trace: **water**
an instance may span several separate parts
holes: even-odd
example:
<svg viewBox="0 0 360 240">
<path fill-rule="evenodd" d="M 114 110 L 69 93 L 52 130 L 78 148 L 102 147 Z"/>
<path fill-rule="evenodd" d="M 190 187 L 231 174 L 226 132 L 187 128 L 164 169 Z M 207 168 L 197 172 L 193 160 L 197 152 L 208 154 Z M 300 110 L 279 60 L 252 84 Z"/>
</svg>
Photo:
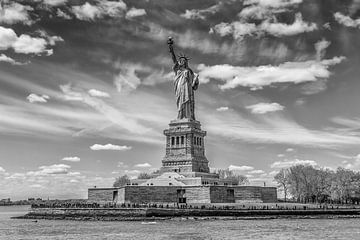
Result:
<svg viewBox="0 0 360 240">
<path fill-rule="evenodd" d="M 155 222 L 92 222 L 40 220 L 37 223 L 32 220 L 14 219 L 10 219 L 11 216 L 18 216 L 26 213 L 28 206 L 14 206 L 4 207 L 0 206 L 0 239 L 8 240 L 17 239 L 45 240 L 64 239 L 128 239 L 132 240 L 173 239 L 177 240 L 190 239 L 201 240 L 216 239 L 272 239 L 276 240 L 291 239 L 325 239 L 329 240 L 336 239 L 360 239 L 360 218 L 344 219 L 291 219 L 255 220 L 174 220 Z"/>
</svg>

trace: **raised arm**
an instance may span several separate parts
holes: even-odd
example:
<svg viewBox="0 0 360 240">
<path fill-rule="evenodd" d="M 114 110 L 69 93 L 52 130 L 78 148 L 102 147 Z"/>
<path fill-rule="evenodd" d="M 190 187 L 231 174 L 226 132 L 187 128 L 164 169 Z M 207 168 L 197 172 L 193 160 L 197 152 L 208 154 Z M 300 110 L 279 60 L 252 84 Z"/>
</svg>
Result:
<svg viewBox="0 0 360 240">
<path fill-rule="evenodd" d="M 169 47 L 169 51 L 170 53 L 174 64 L 177 64 L 177 60 L 176 56 L 174 52 L 173 46 L 174 42 L 171 37 L 169 37 L 167 43 Z"/>
</svg>

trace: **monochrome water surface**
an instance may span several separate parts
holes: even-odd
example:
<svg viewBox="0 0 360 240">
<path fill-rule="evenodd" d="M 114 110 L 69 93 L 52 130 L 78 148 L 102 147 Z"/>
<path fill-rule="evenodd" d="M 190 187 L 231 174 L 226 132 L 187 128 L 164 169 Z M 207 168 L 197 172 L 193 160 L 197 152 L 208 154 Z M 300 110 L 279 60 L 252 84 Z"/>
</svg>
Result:
<svg viewBox="0 0 360 240">
<path fill-rule="evenodd" d="M 12 216 L 19 216 L 25 214 L 30 206 L 9 206 L 7 207 L 0 207 L 0 239 L 8 240 L 19 239 L 37 239 L 42 240 L 65 239 L 142 239 L 146 240 L 155 239 L 200 239 L 272 239 L 276 240 L 287 239 L 360 239 L 360 218 L 334 219 L 279 219 L 257 220 L 183 220 L 179 219 L 155 222 L 139 222 L 135 221 L 113 222 L 96 222 L 52 220 L 33 220 L 11 219 Z"/>
</svg>

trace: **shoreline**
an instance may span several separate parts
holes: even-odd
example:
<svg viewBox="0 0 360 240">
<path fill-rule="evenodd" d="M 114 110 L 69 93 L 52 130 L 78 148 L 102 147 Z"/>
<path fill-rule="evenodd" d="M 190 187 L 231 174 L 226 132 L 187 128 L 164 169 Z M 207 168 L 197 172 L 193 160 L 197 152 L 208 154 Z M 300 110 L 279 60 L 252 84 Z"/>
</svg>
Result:
<svg viewBox="0 0 360 240">
<path fill-rule="evenodd" d="M 323 209 L 301 210 L 220 210 L 198 209 L 169 209 L 147 208 L 62 208 L 32 208 L 29 213 L 25 214 L 24 216 L 12 217 L 14 219 L 30 219 L 37 220 L 41 219 L 52 220 L 65 220 L 88 221 L 155 221 L 172 220 L 176 219 L 185 220 L 244 220 L 279 219 L 309 219 L 313 218 L 318 219 L 345 218 L 360 218 L 360 209 Z"/>
</svg>

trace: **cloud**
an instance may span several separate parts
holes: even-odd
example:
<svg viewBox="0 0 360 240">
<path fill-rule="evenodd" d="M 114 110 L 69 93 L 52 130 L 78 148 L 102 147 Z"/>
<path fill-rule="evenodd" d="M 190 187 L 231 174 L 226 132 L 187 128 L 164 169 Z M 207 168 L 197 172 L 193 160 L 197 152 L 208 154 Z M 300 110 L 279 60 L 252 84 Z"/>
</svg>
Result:
<svg viewBox="0 0 360 240">
<path fill-rule="evenodd" d="M 0 166 L 0 173 L 4 173 L 5 171 L 5 169 L 4 168 Z"/>
<path fill-rule="evenodd" d="M 315 43 L 314 48 L 315 46 L 316 52 L 316 60 L 320 61 L 324 56 L 326 52 L 326 49 L 330 46 L 331 42 L 330 42 L 323 38 L 323 39 Z"/>
<path fill-rule="evenodd" d="M 140 163 L 142 164 L 137 164 L 133 167 L 144 168 L 150 168 L 151 166 L 151 164 L 147 163 Z"/>
<path fill-rule="evenodd" d="M 29 95 L 28 95 L 26 99 L 31 103 L 39 102 L 40 103 L 45 103 L 51 98 L 47 95 L 39 95 L 32 93 Z"/>
<path fill-rule="evenodd" d="M 253 23 L 234 21 L 236 22 L 228 23 L 222 23 L 215 25 L 212 29 L 211 27 L 210 33 L 216 33 L 223 37 L 223 36 L 232 35 L 234 39 L 242 39 L 244 36 L 249 35 L 254 35 L 259 33 L 259 30 L 257 26 Z"/>
<path fill-rule="evenodd" d="M 279 83 L 292 83 L 297 84 L 307 82 L 314 82 L 320 79 L 326 79 L 330 77 L 331 73 L 329 67 L 340 63 L 346 58 L 342 56 L 340 57 L 335 57 L 331 59 L 325 59 L 320 61 L 310 60 L 302 62 L 286 62 L 276 66 L 267 65 L 252 67 L 239 67 L 226 64 L 222 65 L 206 66 L 203 64 L 198 65 L 198 68 L 201 82 L 206 83 L 210 81 L 210 79 L 216 79 L 226 82 L 219 87 L 224 90 L 234 88 L 238 86 L 248 87 L 252 90 L 262 89 L 263 87 L 273 85 Z"/>
<path fill-rule="evenodd" d="M 301 34 L 299 33 L 311 32 L 317 29 L 317 25 L 314 23 L 308 23 L 303 21 L 301 13 L 297 13 L 295 16 L 295 20 L 292 24 L 288 24 L 276 22 L 273 22 L 273 20 L 266 20 L 257 25 L 254 23 L 250 23 L 242 21 L 236 21 L 229 23 L 221 23 L 214 26 L 210 31 L 218 34 L 221 36 L 233 35 L 231 36 L 235 39 L 241 39 L 247 35 L 252 36 L 259 36 L 263 34 L 267 34 L 278 37 L 287 36 L 291 36 Z"/>
<path fill-rule="evenodd" d="M 223 7 L 223 2 L 220 2 L 216 4 L 205 9 L 201 9 L 201 10 L 197 9 L 193 9 L 189 10 L 187 8 L 184 14 L 179 15 L 187 19 L 200 19 L 204 20 L 206 17 L 207 16 L 215 13 L 219 11 L 221 7 L 222 5 Z"/>
<path fill-rule="evenodd" d="M 137 119 L 129 117 L 129 115 L 106 103 L 102 99 L 90 97 L 87 93 L 86 95 L 80 88 L 76 91 L 72 89 L 71 84 L 67 84 L 65 85 L 61 85 L 60 88 L 64 94 L 63 98 L 68 101 L 79 101 L 84 103 L 96 110 L 112 123 L 121 128 L 126 130 L 131 133 L 144 135 L 146 133 L 150 133 L 151 129 L 142 125 L 138 123 Z M 143 119 L 144 115 L 141 115 L 140 119 Z"/>
<path fill-rule="evenodd" d="M 88 92 L 90 96 L 95 97 L 101 97 L 108 98 L 110 97 L 109 93 L 94 89 L 90 89 Z"/>
<path fill-rule="evenodd" d="M 37 30 L 36 32 L 40 34 L 40 36 L 46 39 L 49 45 L 53 46 L 56 45 L 56 42 L 62 42 L 65 40 L 62 37 L 58 36 L 50 36 L 46 31 L 42 30 Z"/>
<path fill-rule="evenodd" d="M 31 37 L 28 35 L 22 34 L 13 44 L 12 46 L 17 53 L 29 54 L 32 53 L 39 54 L 45 52 L 47 52 L 46 47 L 47 43 L 45 39 L 41 38 L 35 38 Z"/>
<path fill-rule="evenodd" d="M 96 18 L 101 17 L 102 13 L 100 9 L 96 6 L 92 5 L 87 2 L 83 5 L 79 6 L 74 6 L 72 7 L 72 11 L 78 19 L 87 21 L 92 20 L 93 20 Z"/>
<path fill-rule="evenodd" d="M 281 8 L 290 7 L 302 3 L 302 0 L 245 0 L 243 5 L 247 5 L 256 4 L 263 7 Z"/>
<path fill-rule="evenodd" d="M 288 148 L 287 147 L 286 152 L 294 152 L 296 150 L 292 148 Z"/>
<path fill-rule="evenodd" d="M 279 37 L 284 36 L 291 36 L 306 32 L 311 32 L 317 29 L 317 25 L 314 23 L 307 23 L 303 21 L 301 13 L 297 13 L 295 17 L 295 21 L 291 24 L 277 23 L 279 22 L 273 23 L 272 23 L 268 21 L 263 22 L 260 26 L 260 29 L 265 32 L 271 35 Z"/>
<path fill-rule="evenodd" d="M 277 154 L 277 157 L 281 158 L 286 156 L 283 154 Z"/>
<path fill-rule="evenodd" d="M 133 7 L 134 8 L 132 8 L 128 11 L 127 12 L 125 16 L 125 17 L 129 19 L 132 18 L 138 17 L 146 15 L 146 11 L 143 9 L 137 9 Z"/>
<path fill-rule="evenodd" d="M 254 170 L 254 167 L 250 166 L 244 166 L 246 165 L 242 166 L 231 165 L 227 168 L 231 171 L 250 171 Z"/>
<path fill-rule="evenodd" d="M 80 158 L 75 156 L 76 157 L 65 157 L 62 159 L 63 161 L 76 162 L 80 162 Z"/>
<path fill-rule="evenodd" d="M 349 16 L 343 15 L 342 13 L 338 12 L 337 11 L 334 15 L 335 19 L 338 23 L 348 27 L 356 28 L 360 28 L 360 18 L 354 20 Z"/>
<path fill-rule="evenodd" d="M 352 130 L 356 130 L 360 128 L 360 120 L 359 118 L 351 119 L 346 118 L 338 116 L 330 119 L 333 122 L 340 125 L 345 126 L 351 129 Z"/>
<path fill-rule="evenodd" d="M 133 147 L 123 145 L 125 146 L 114 145 L 109 143 L 110 144 L 103 145 L 99 144 L 95 144 L 91 146 L 90 147 L 91 150 L 111 150 L 124 151 L 129 150 Z"/>
<path fill-rule="evenodd" d="M 141 79 L 138 77 L 138 73 L 148 73 L 150 70 L 150 68 L 145 66 L 141 64 L 131 63 L 125 63 L 121 66 L 121 70 L 120 72 L 114 79 L 114 83 L 116 87 L 119 92 L 129 92 L 136 89 L 141 83 Z"/>
<path fill-rule="evenodd" d="M 127 175 L 129 175 L 131 179 L 132 179 L 136 178 L 134 177 L 140 174 L 142 172 L 138 170 L 126 170 L 123 172 Z"/>
<path fill-rule="evenodd" d="M 54 199 L 86 199 L 88 186 L 108 187 L 112 185 L 114 178 L 110 176 L 104 175 L 106 177 L 99 176 L 99 172 L 86 171 L 86 175 L 80 172 L 72 172 L 70 165 L 60 164 L 54 164 L 56 165 L 44 166 L 33 171 L 4 174 L 4 177 L 0 180 L 2 184 L 1 195 L 8 196 L 17 199 L 24 199 L 30 196 L 36 196 L 45 199 L 49 198 Z"/>
<path fill-rule="evenodd" d="M 279 171 L 277 170 L 276 170 L 269 172 L 268 175 L 271 176 L 272 176 L 276 175 Z"/>
<path fill-rule="evenodd" d="M 61 37 L 51 37 L 52 40 L 47 40 L 42 38 L 34 37 L 28 36 L 30 35 L 23 34 L 18 37 L 12 28 L 7 28 L 0 26 L 0 50 L 6 50 L 11 48 L 17 53 L 30 54 L 34 54 L 39 55 L 43 53 L 47 55 L 52 55 L 52 49 L 47 49 L 47 45 L 54 45 L 56 41 L 60 41 Z"/>
<path fill-rule="evenodd" d="M 124 163 L 125 162 L 120 161 L 117 163 L 117 167 L 122 168 L 126 168 L 129 166 Z"/>
<path fill-rule="evenodd" d="M 16 42 L 18 38 L 14 30 L 0 26 L 0 50 L 7 50 L 7 49 L 12 47 L 12 45 Z"/>
<path fill-rule="evenodd" d="M 67 20 L 70 20 L 72 17 L 68 14 L 64 12 L 60 9 L 58 7 L 56 14 L 56 16 Z"/>
<path fill-rule="evenodd" d="M 250 174 L 262 174 L 266 173 L 262 170 L 253 170 L 248 172 Z"/>
<path fill-rule="evenodd" d="M 318 81 L 314 82 L 307 83 L 301 87 L 301 93 L 307 95 L 311 95 L 319 93 L 325 91 L 327 88 L 327 80 L 325 79 L 319 79 Z"/>
<path fill-rule="evenodd" d="M 348 164 L 345 165 L 345 168 L 354 170 L 358 170 L 356 171 L 360 170 L 360 154 L 357 155 L 352 158 L 354 159 L 352 163 L 347 163 L 347 161 L 344 162 Z"/>
<path fill-rule="evenodd" d="M 245 6 L 238 15 L 241 19 L 254 19 L 258 20 L 269 19 L 275 16 L 275 13 L 276 14 L 288 11 L 292 8 L 298 6 L 301 2 L 302 4 L 302 0 L 274 0 L 270 1 L 266 0 L 246 0 L 248 1 L 244 1 L 243 5 Z"/>
<path fill-rule="evenodd" d="M 127 7 L 125 3 L 121 0 L 117 1 L 113 1 L 101 0 L 102 1 L 97 1 L 97 5 L 93 5 L 87 2 L 85 4 L 78 6 L 73 6 L 72 9 L 72 13 L 80 20 L 88 21 L 92 21 L 96 19 L 97 18 L 101 18 L 105 16 L 114 17 L 119 17 L 123 16 L 125 11 Z M 139 14 L 139 12 L 136 13 Z"/>
<path fill-rule="evenodd" d="M 264 114 L 269 112 L 282 111 L 285 107 L 277 103 L 258 103 L 253 105 L 247 106 L 246 105 L 246 109 L 250 109 L 252 113 L 257 114 Z"/>
<path fill-rule="evenodd" d="M 296 146 L 304 146 L 312 148 L 321 148 L 332 149 L 341 148 L 347 146 L 354 146 L 360 144 L 360 137 L 356 135 L 353 131 L 339 131 L 339 129 L 332 129 L 324 125 L 323 128 L 317 129 L 308 128 L 301 125 L 292 119 L 285 118 L 284 116 L 277 114 L 267 114 L 245 117 L 246 116 L 235 111 L 229 111 L 226 115 L 222 114 L 217 114 L 205 115 L 207 122 L 207 130 L 210 134 L 224 137 L 233 141 L 238 140 L 250 143 L 260 144 L 258 143 L 271 144 L 275 143 L 282 144 L 288 144 Z"/>
<path fill-rule="evenodd" d="M 312 160 L 304 160 L 296 159 L 294 160 L 288 160 L 280 161 L 276 161 L 273 163 L 272 163 L 270 167 L 273 168 L 288 168 L 292 166 L 299 165 L 308 165 L 315 166 L 317 165 L 316 161 Z"/>
<path fill-rule="evenodd" d="M 228 58 L 233 59 L 239 60 L 245 57 L 245 44 L 241 42 L 220 42 L 216 41 L 211 38 L 209 38 L 208 33 L 203 33 L 199 31 L 196 31 L 189 29 L 184 32 L 180 33 L 172 30 L 169 30 L 160 25 L 150 22 L 146 24 L 150 31 L 144 31 L 136 33 L 140 37 L 146 37 L 156 41 L 163 41 L 169 37 L 167 36 L 173 36 L 174 39 L 181 39 L 181 41 L 176 41 L 179 47 L 186 49 L 192 49 L 207 54 L 219 54 Z"/>
<path fill-rule="evenodd" d="M 39 167 L 40 171 L 34 172 L 30 172 L 30 174 L 35 174 L 33 175 L 41 174 L 39 175 L 46 174 L 44 175 L 53 174 L 68 174 L 69 170 L 71 167 L 71 166 L 64 164 L 53 164 L 55 165 L 45 166 L 41 166 Z"/>
<path fill-rule="evenodd" d="M 5 62 L 9 63 L 13 65 L 23 65 L 27 63 L 25 63 L 18 62 L 12 58 L 9 57 L 4 54 L 0 54 L 0 62 Z"/>
<path fill-rule="evenodd" d="M 229 107 L 220 107 L 215 110 L 221 112 L 222 112 L 230 110 L 229 109 Z"/>
<path fill-rule="evenodd" d="M 43 0 L 43 3 L 47 5 L 56 6 L 64 5 L 64 4 L 68 2 L 68 0 Z"/>
<path fill-rule="evenodd" d="M 5 5 L 5 6 L 2 10 L 0 7 L 0 23 L 10 24 L 21 23 L 28 25 L 31 25 L 33 22 L 30 18 L 28 11 L 32 11 L 33 9 L 32 7 L 23 5 L 15 2 L 13 2 L 13 3 Z"/>
</svg>

